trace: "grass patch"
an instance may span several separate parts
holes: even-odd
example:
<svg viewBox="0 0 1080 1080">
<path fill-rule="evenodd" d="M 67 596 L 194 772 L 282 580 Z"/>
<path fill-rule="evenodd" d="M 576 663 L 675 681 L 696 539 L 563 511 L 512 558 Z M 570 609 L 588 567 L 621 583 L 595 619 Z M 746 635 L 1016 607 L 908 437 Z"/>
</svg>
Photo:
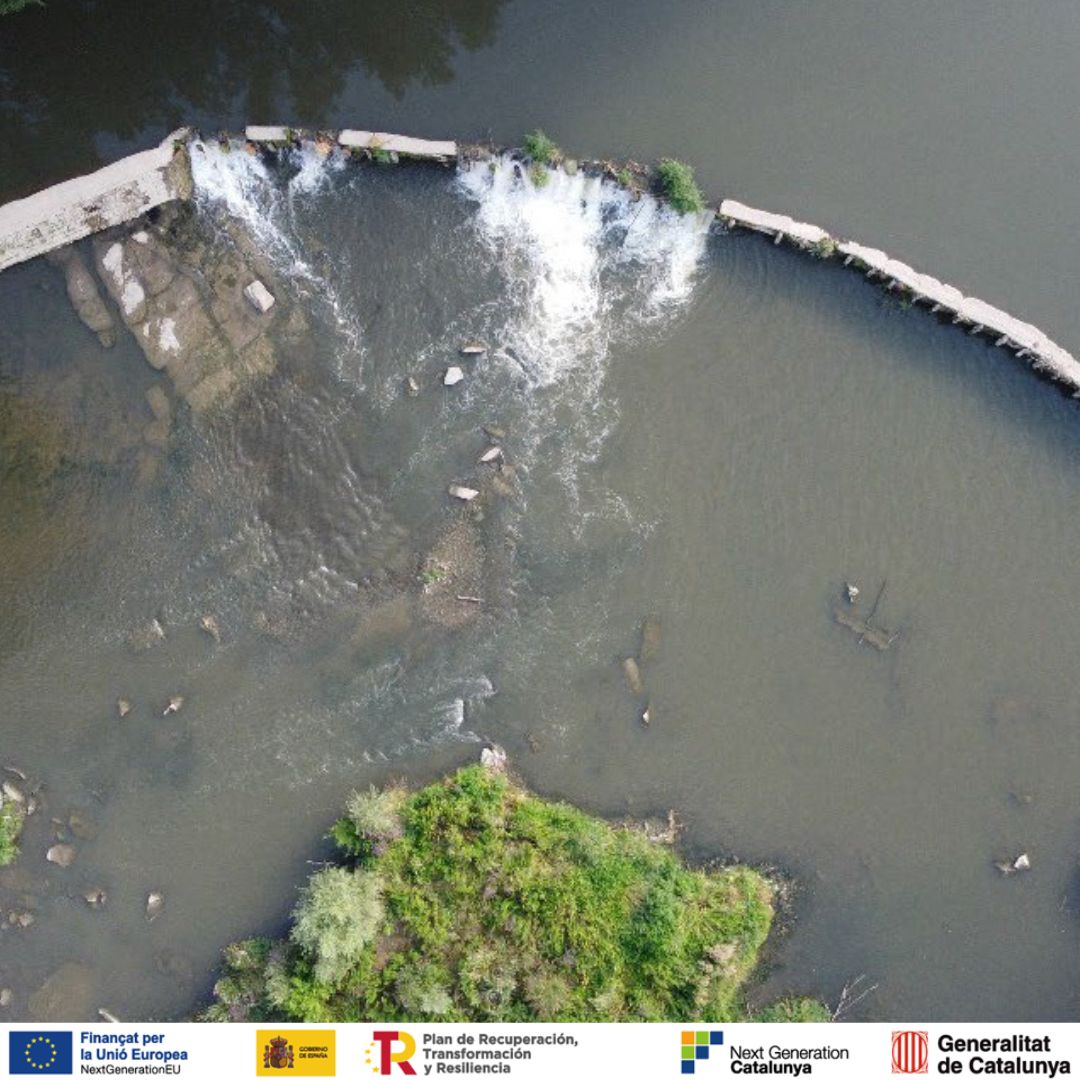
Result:
<svg viewBox="0 0 1080 1080">
<path fill-rule="evenodd" d="M 757 871 L 741 866 L 710 872 L 687 868 L 673 852 L 635 829 L 610 825 L 567 805 L 542 800 L 501 776 L 474 765 L 410 794 L 400 787 L 355 794 L 331 834 L 342 848 L 343 864 L 317 870 L 303 891 L 288 940 L 255 939 L 228 947 L 207 1020 L 341 1022 L 418 1019 L 495 1021 L 730 1020 L 746 1017 L 740 987 L 752 969 L 773 917 L 773 886 Z"/>
<path fill-rule="evenodd" d="M 563 157 L 562 151 L 555 142 L 541 129 L 537 129 L 524 137 L 524 150 L 528 157 L 535 163 L 542 165 L 556 165 Z"/>
<path fill-rule="evenodd" d="M 0 795 L 0 866 L 6 866 L 12 863 L 19 854 L 18 839 L 23 825 L 23 815 L 21 809 L 11 801 L 5 801 Z"/>
<path fill-rule="evenodd" d="M 444 567 L 438 565 L 434 565 L 423 570 L 420 574 L 420 579 L 424 585 L 433 585 L 448 579 L 449 577 L 449 571 Z"/>
<path fill-rule="evenodd" d="M 831 1011 L 822 1001 L 810 998 L 785 998 L 768 1005 L 752 1016 L 752 1020 L 763 1023 L 788 1022 L 810 1023 L 821 1022 L 831 1022 L 833 1018 Z"/>
<path fill-rule="evenodd" d="M 672 207 L 680 214 L 701 212 L 705 207 L 704 198 L 694 179 L 692 167 L 673 159 L 662 159 L 657 168 L 657 177 L 659 189 Z"/>
</svg>

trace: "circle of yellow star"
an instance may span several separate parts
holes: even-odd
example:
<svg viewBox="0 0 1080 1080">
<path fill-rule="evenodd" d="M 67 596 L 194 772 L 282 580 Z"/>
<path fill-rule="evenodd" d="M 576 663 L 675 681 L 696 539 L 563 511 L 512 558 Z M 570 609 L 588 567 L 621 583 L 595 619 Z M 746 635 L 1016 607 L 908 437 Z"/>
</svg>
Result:
<svg viewBox="0 0 1080 1080">
<path fill-rule="evenodd" d="M 47 1036 L 36 1036 L 29 1040 L 23 1052 L 27 1062 L 32 1069 L 43 1070 L 51 1068 L 56 1061 L 58 1053 L 55 1042 Z M 50 1057 L 47 1062 L 39 1063 L 31 1056 L 33 1047 L 39 1043 L 44 1044 L 50 1052 Z"/>
</svg>

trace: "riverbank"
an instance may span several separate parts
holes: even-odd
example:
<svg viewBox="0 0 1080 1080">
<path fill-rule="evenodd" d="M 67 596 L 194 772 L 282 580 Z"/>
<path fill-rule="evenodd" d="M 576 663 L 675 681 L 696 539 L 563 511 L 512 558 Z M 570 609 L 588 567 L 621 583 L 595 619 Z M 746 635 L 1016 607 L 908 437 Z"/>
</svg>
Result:
<svg viewBox="0 0 1080 1080">
<path fill-rule="evenodd" d="M 502 750 L 484 750 L 483 761 L 412 793 L 397 786 L 355 794 L 332 831 L 339 859 L 312 874 L 295 909 L 288 939 L 251 939 L 229 946 L 206 1020 L 336 1022 L 411 1020 L 468 1021 L 730 1021 L 748 1018 L 743 988 L 751 977 L 774 918 L 777 887 L 765 874 L 741 865 L 712 870 L 688 869 L 671 849 L 677 833 L 673 818 L 665 825 L 609 824 L 565 804 L 541 800 L 507 775 Z M 766 1007 L 762 1019 L 829 1020 L 829 1009 L 809 999 L 787 999 Z"/>
</svg>

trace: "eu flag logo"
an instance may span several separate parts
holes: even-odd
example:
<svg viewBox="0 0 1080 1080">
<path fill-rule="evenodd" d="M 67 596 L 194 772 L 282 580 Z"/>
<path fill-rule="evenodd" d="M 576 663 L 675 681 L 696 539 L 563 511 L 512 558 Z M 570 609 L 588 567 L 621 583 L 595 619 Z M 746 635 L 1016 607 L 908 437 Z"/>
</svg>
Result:
<svg viewBox="0 0 1080 1080">
<path fill-rule="evenodd" d="M 63 1075 L 72 1073 L 73 1052 L 71 1032 L 45 1031 L 10 1031 L 9 1036 L 9 1070 L 12 1075 Z"/>
</svg>

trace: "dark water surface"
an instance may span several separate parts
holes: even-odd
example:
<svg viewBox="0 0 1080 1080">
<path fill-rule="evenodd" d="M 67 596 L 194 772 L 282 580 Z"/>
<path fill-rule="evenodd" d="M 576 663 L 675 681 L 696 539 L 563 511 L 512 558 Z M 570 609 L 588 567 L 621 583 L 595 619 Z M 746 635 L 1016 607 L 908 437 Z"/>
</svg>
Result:
<svg viewBox="0 0 1080 1080">
<path fill-rule="evenodd" d="M 704 190 L 818 222 L 832 231 L 869 242 L 1038 325 L 1068 348 L 1080 341 L 1080 316 L 1072 297 L 1079 209 L 1073 179 L 1080 170 L 1080 113 L 1067 104 L 1077 96 L 1080 9 L 1070 0 L 962 0 L 946 5 L 920 0 L 871 5 L 845 0 L 801 4 L 774 0 L 628 0 L 428 0 L 407 4 L 325 0 L 317 4 L 201 0 L 153 5 L 133 0 L 55 0 L 0 24 L 0 194 L 23 193 L 148 145 L 182 122 L 231 129 L 260 122 L 397 131 L 440 138 L 482 138 L 516 145 L 522 133 L 540 124 L 580 155 L 678 156 L 695 164 Z"/>
<path fill-rule="evenodd" d="M 86 966 L 85 987 L 66 1015 L 180 1016 L 209 988 L 216 949 L 234 936 L 280 927 L 321 833 L 351 787 L 401 774 L 420 780 L 476 755 L 480 737 L 499 739 L 534 786 L 607 814 L 680 811 L 689 853 L 779 863 L 799 879 L 794 930 L 777 948 L 766 995 L 790 988 L 831 997 L 858 973 L 881 985 L 862 1015 L 970 1019 L 1074 1018 L 1080 692 L 1073 677 L 1080 620 L 1069 553 L 1080 528 L 1080 429 L 1075 407 L 1003 354 L 890 302 L 852 275 L 747 237 L 703 233 L 574 179 L 532 192 L 508 173 L 323 168 L 306 157 L 265 174 L 248 156 L 207 154 L 201 171 L 206 229 L 223 213 L 244 217 L 284 268 L 302 254 L 318 280 L 295 279 L 315 329 L 249 411 L 225 421 L 180 423 L 161 481 L 148 490 L 131 486 L 125 428 L 155 377 L 129 338 L 106 353 L 73 317 L 55 271 L 35 262 L 0 277 L 0 375 L 67 407 L 88 467 L 51 485 L 46 499 L 6 507 L 0 537 L 0 710 L 5 755 L 48 783 L 49 814 L 83 813 L 95 826 L 70 871 L 47 867 L 48 819 L 33 820 L 2 906 L 37 905 L 34 927 L 3 932 L 3 979 L 26 1016 L 31 992 L 66 960 Z M 265 120 L 512 140 L 539 122 L 580 153 L 677 154 L 696 163 L 704 186 L 857 235 L 1041 325 L 1068 348 L 1080 340 L 1071 294 L 1078 117 L 1068 102 L 1080 25 L 1075 5 L 786 4 L 555 5 L 551 4 L 283 5 L 65 5 L 0 21 L 0 121 L 2 189 L 21 192 L 153 141 L 181 119 L 224 128 Z M 411 619 L 372 639 L 355 612 L 367 575 L 414 564 L 443 526 L 445 483 L 467 473 L 490 421 L 506 425 L 522 489 L 484 521 L 489 542 L 508 553 L 502 603 L 465 632 L 438 633 Z M 857 579 L 901 639 L 881 656 L 833 624 L 829 608 L 843 578 Z M 650 611 L 664 622 L 660 656 L 646 671 L 655 721 L 642 730 L 617 668 Z M 454 396 L 435 381 L 460 341 L 480 334 L 500 347 Z M 133 658 L 126 633 L 156 613 L 170 630 L 164 647 Z M 1035 872 L 1001 880 L 990 860 L 1028 849 Z M 141 909 L 150 888 L 165 890 L 167 914 L 148 926 Z M 89 911 L 77 894 L 94 883 L 111 891 L 105 911 Z M 226 631 L 217 648 L 195 626 L 210 609 Z M 174 692 L 188 699 L 174 723 L 156 715 Z M 425 393 L 403 399 L 401 378 L 423 373 Z M 138 704 L 123 726 L 112 711 L 119 694 Z"/>
</svg>

